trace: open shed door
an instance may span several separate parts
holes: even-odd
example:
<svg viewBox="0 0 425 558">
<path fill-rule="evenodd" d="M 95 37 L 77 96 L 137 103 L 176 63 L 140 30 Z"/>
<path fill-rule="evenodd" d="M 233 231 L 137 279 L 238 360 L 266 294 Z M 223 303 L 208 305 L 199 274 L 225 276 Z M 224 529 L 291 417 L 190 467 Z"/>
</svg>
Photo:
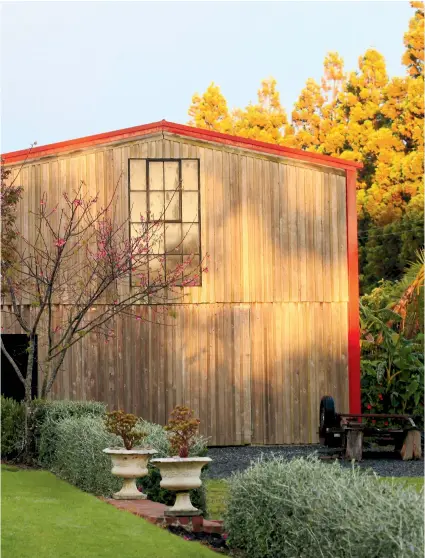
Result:
<svg viewBox="0 0 425 558">
<path fill-rule="evenodd" d="M 13 398 L 17 401 L 23 400 L 25 394 L 24 387 L 7 357 L 1 352 L 1 394 L 5 397 Z M 27 348 L 28 346 L 28 337 L 24 334 L 2 334 L 1 337 L 4 345 L 7 351 L 12 357 L 19 368 L 23 376 L 26 377 L 28 358 Z M 32 398 L 37 396 L 38 379 L 37 368 L 37 337 L 35 340 L 36 346 L 33 372 L 32 379 Z"/>
</svg>

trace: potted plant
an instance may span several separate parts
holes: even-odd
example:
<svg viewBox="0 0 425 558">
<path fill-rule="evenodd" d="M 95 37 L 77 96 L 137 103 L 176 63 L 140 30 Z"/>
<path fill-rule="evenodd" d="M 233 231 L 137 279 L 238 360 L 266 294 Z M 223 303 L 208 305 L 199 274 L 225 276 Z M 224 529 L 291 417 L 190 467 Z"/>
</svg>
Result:
<svg viewBox="0 0 425 558">
<path fill-rule="evenodd" d="M 120 410 L 107 413 L 105 420 L 105 426 L 107 431 L 122 438 L 124 448 L 120 447 L 107 448 L 102 451 L 110 456 L 112 461 L 112 474 L 117 476 L 123 478 L 123 485 L 120 491 L 113 494 L 113 498 L 118 499 L 146 499 L 146 495 L 138 490 L 136 484 L 136 479 L 144 477 L 148 474 L 147 466 L 150 455 L 157 453 L 154 449 L 135 446 L 145 438 L 146 433 L 136 428 L 138 419 L 135 415 L 127 414 Z"/>
<path fill-rule="evenodd" d="M 177 492 L 174 506 L 168 509 L 164 514 L 171 516 L 191 516 L 200 515 L 202 512 L 193 506 L 190 499 L 189 491 L 200 487 L 202 483 L 200 476 L 202 468 L 212 460 L 207 457 L 189 457 L 189 452 L 194 442 L 194 438 L 197 433 L 200 421 L 193 416 L 193 411 L 183 406 L 176 406 L 171 415 L 168 426 L 164 428 L 169 434 L 172 457 L 152 459 L 151 463 L 159 468 L 161 476 L 160 487 Z"/>
</svg>

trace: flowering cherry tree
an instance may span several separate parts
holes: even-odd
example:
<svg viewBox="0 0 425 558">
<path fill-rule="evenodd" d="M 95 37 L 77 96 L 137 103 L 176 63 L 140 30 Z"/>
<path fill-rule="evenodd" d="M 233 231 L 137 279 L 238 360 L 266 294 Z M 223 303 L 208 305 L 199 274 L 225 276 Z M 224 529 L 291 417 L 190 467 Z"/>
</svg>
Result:
<svg viewBox="0 0 425 558">
<path fill-rule="evenodd" d="M 97 333 L 107 342 L 113 334 L 114 317 L 125 314 L 143 320 L 136 312 L 138 305 L 155 305 L 157 317 L 166 312 L 165 304 L 182 297 L 182 287 L 198 284 L 200 273 L 208 270 L 203 264 L 194 266 L 191 255 L 173 269 L 166 269 L 164 257 L 156 254 L 162 231 L 162 215 L 156 220 L 150 220 L 148 215 L 141 215 L 136 230 L 130 231 L 129 220 L 118 222 L 116 206 L 119 180 L 108 203 L 99 208 L 99 197 L 84 194 L 87 189 L 83 181 L 71 195 L 64 193 L 57 205 L 50 205 L 46 194 L 42 196 L 39 209 L 31 214 L 28 238 L 15 229 L 18 240 L 12 249 L 14 257 L 2 262 L 3 308 L 28 336 L 28 363 L 25 377 L 21 372 L 17 364 L 1 342 L 1 349 L 10 362 L 25 388 L 25 402 L 31 401 L 31 385 L 37 338 L 38 350 L 38 364 L 42 379 L 40 395 L 45 399 L 62 369 L 67 351 L 89 334 Z M 63 311 L 57 312 L 60 304 Z"/>
</svg>

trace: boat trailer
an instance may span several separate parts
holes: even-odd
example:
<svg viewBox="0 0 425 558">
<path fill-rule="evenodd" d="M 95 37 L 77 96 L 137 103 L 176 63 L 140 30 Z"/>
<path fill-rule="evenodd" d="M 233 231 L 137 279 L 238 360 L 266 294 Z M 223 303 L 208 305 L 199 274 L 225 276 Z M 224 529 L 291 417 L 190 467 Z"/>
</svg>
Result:
<svg viewBox="0 0 425 558">
<path fill-rule="evenodd" d="M 361 461 L 363 450 L 363 438 L 373 438 L 378 445 L 394 445 L 394 451 L 398 453 L 403 460 L 420 459 L 422 455 L 421 440 L 421 433 L 410 415 L 384 414 L 360 414 L 336 413 L 334 399 L 330 396 L 321 397 L 320 408 L 319 439 L 321 444 L 342 453 L 345 459 Z M 378 421 L 389 419 L 396 424 L 383 427 L 368 424 L 367 419 Z"/>
</svg>

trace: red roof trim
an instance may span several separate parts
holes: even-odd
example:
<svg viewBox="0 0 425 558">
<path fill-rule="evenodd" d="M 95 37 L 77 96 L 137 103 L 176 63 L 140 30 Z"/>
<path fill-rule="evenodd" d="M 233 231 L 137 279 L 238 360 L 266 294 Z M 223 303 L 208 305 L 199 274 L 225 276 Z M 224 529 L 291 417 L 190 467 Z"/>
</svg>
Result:
<svg viewBox="0 0 425 558">
<path fill-rule="evenodd" d="M 91 147 L 97 145 L 150 134 L 157 132 L 166 132 L 192 138 L 234 146 L 279 156 L 283 156 L 309 162 L 347 170 L 360 168 L 364 166 L 360 163 L 329 156 L 276 145 L 222 133 L 169 122 L 163 120 L 158 122 L 80 138 L 41 146 L 37 146 L 30 150 L 28 149 L 6 153 L 2 155 L 5 162 L 9 164 L 52 155 L 58 153 Z"/>
</svg>

